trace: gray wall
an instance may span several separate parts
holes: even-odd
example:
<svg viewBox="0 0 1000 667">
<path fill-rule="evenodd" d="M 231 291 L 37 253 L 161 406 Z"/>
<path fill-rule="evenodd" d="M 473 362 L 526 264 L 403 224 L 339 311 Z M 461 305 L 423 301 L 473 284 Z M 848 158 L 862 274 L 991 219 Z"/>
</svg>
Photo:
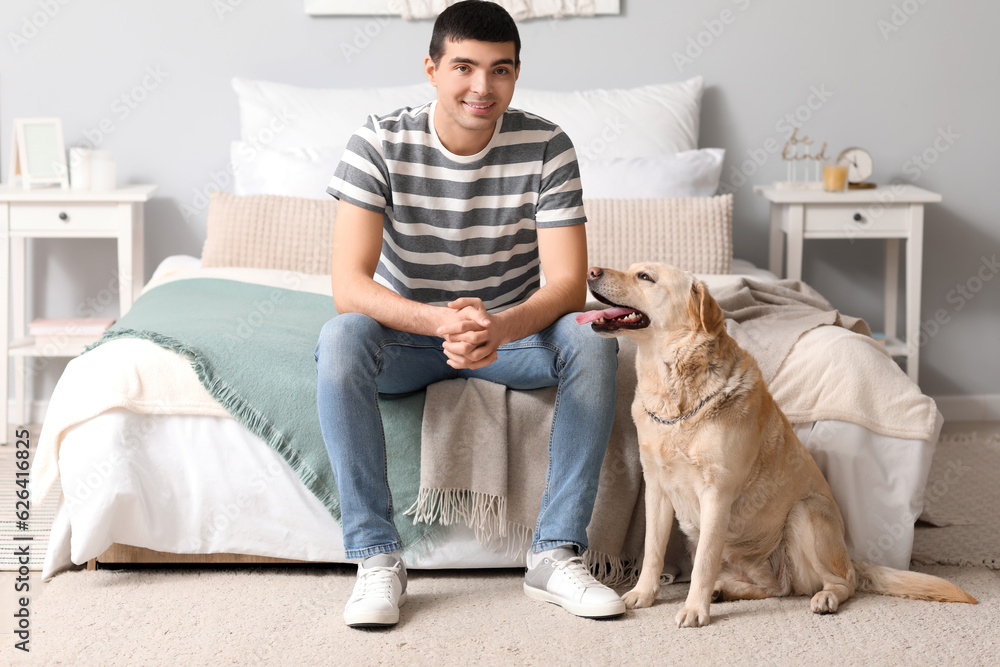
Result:
<svg viewBox="0 0 1000 667">
<path fill-rule="evenodd" d="M 994 3 L 949 3 L 920 0 L 818 2 L 741 0 L 695 2 L 623 0 L 622 16 L 522 23 L 522 86 L 558 89 L 624 87 L 678 80 L 700 73 L 706 80 L 700 145 L 727 149 L 723 180 L 735 189 L 735 254 L 766 267 L 768 204 L 752 193 L 752 184 L 783 178 L 783 162 L 762 148 L 786 137 L 789 114 L 801 121 L 804 133 L 828 142 L 832 152 L 857 144 L 873 152 L 877 182 L 901 179 L 944 194 L 943 203 L 927 206 L 922 308 L 925 321 L 941 309 L 948 320 L 922 347 L 921 385 L 929 395 L 1000 394 L 1000 280 L 991 280 L 997 269 L 982 262 L 997 255 L 1000 233 L 996 211 L 1000 51 L 995 45 L 1000 6 Z M 154 3 L 119 0 L 4 0 L 0 15 L 0 147 L 5 181 L 13 117 L 61 116 L 68 146 L 88 140 L 114 152 L 121 182 L 156 183 L 160 188 L 146 209 L 146 275 L 168 254 L 199 254 L 206 230 L 200 194 L 225 184 L 229 142 L 238 135 L 238 111 L 229 80 L 236 75 L 322 88 L 397 85 L 420 81 L 431 24 L 393 19 L 306 16 L 301 1 L 181 0 Z M 31 316 L 70 316 L 82 304 L 106 294 L 115 260 L 113 243 L 96 240 L 79 242 L 35 241 L 30 245 Z M 804 277 L 846 313 L 865 317 L 876 330 L 882 325 L 882 242 L 815 241 L 806 244 Z M 55 360 L 34 372 L 34 397 L 46 398 L 65 363 Z M 116 303 L 103 311 L 115 317 Z"/>
</svg>

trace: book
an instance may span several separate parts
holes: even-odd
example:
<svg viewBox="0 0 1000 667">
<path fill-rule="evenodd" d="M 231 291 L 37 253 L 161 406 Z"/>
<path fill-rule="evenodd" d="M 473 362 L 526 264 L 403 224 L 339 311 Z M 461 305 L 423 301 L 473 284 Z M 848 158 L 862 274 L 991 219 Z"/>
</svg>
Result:
<svg viewBox="0 0 1000 667">
<path fill-rule="evenodd" d="M 68 350 L 75 350 L 90 345 L 100 339 L 100 335 L 94 335 L 90 336 L 44 336 L 34 337 L 34 348 L 41 351 L 44 355 L 53 355 L 58 352 L 65 352 Z"/>
<path fill-rule="evenodd" d="M 37 318 L 28 324 L 28 333 L 34 337 L 56 337 L 61 339 L 67 337 L 93 338 L 102 334 L 116 321 L 112 318 L 81 318 L 51 319 Z"/>
</svg>

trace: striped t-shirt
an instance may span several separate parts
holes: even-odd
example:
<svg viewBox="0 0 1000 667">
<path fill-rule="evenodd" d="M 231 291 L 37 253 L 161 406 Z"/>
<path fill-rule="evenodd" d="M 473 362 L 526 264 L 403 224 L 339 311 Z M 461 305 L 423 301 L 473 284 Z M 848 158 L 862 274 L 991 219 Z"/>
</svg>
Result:
<svg viewBox="0 0 1000 667">
<path fill-rule="evenodd" d="M 383 116 L 372 116 L 351 138 L 327 190 L 334 197 L 366 209 L 383 213 L 383 246 L 374 281 L 411 300 L 439 306 L 462 296 L 479 296 L 490 311 L 523 302 L 541 285 L 536 229 L 585 223 L 576 153 L 568 136 L 555 124 L 520 110 L 508 109 L 501 118 L 488 145 L 476 155 L 462 156 L 449 152 L 437 137 L 432 120 L 436 101 L 416 108 L 404 108 Z"/>
</svg>

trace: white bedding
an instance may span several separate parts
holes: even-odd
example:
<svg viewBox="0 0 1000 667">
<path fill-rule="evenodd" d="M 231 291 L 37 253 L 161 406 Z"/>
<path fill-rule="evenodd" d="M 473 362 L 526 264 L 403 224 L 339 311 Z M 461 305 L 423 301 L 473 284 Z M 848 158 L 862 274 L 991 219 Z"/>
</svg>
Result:
<svg viewBox="0 0 1000 667">
<path fill-rule="evenodd" d="M 241 553 L 318 562 L 348 562 L 344 555 L 341 527 L 303 485 L 277 453 L 231 418 L 199 416 L 152 417 L 116 408 L 69 430 L 59 464 L 64 488 L 43 567 L 43 579 L 100 555 L 114 542 L 174 553 Z M 846 422 L 826 421 L 795 425 L 796 432 L 829 479 L 847 523 L 849 549 L 853 558 L 904 569 L 908 567 L 913 536 L 912 517 L 921 513 L 922 493 L 913 494 L 914 485 L 923 489 L 934 447 L 933 443 L 886 437 Z M 496 551 L 478 545 L 472 529 L 459 525 L 445 527 L 404 551 L 408 567 L 413 569 L 523 567 L 523 556 L 507 556 L 502 544 Z M 163 480 L 184 480 L 184 493 L 165 490 Z M 102 462 L 125 457 L 132 463 L 126 468 L 104 466 Z M 141 443 L 133 440 L 136 433 L 145 433 Z M 203 442 L 219 443 L 220 447 L 204 447 Z"/>
<path fill-rule="evenodd" d="M 302 560 L 344 562 L 340 527 L 302 485 L 289 466 L 269 446 L 230 418 L 211 414 L 171 415 L 142 414 L 117 407 L 65 428 L 57 456 L 56 426 L 72 407 L 55 392 L 32 472 L 35 486 L 47 477 L 54 479 L 56 459 L 63 492 L 43 571 L 43 579 L 97 556 L 115 542 L 175 553 L 244 553 Z M 912 545 L 912 519 L 921 509 L 922 495 L 937 435 L 927 441 L 890 438 L 848 422 L 827 421 L 796 425 L 796 431 L 828 477 L 848 527 L 848 545 L 853 557 L 906 569 Z M 520 566 L 523 559 L 479 546 L 470 528 L 443 527 L 406 551 L 407 565 L 415 568 Z M 151 285 L 178 275 L 197 265 L 197 258 L 170 258 L 158 268 Z M 733 270 L 762 279 L 773 275 L 736 261 Z M 311 277 L 301 281 L 299 288 L 322 292 L 330 288 Z M 712 289 L 740 276 L 703 276 Z M 103 346 L 143 343 L 147 341 L 114 341 Z M 249 275 L 246 270 L 229 270 L 229 275 Z"/>
</svg>

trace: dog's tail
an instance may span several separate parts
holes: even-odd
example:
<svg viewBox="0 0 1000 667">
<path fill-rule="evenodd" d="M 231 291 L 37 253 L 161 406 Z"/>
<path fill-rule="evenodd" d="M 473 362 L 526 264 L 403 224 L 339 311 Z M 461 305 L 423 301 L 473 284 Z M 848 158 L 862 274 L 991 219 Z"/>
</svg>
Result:
<svg viewBox="0 0 1000 667">
<path fill-rule="evenodd" d="M 857 581 L 855 590 L 911 599 L 945 602 L 960 602 L 976 604 L 977 600 L 959 587 L 939 577 L 911 571 L 903 571 L 853 560 Z"/>
</svg>

